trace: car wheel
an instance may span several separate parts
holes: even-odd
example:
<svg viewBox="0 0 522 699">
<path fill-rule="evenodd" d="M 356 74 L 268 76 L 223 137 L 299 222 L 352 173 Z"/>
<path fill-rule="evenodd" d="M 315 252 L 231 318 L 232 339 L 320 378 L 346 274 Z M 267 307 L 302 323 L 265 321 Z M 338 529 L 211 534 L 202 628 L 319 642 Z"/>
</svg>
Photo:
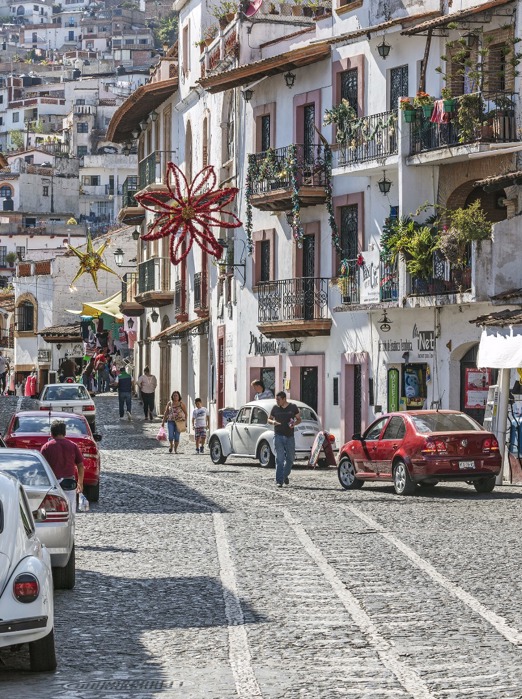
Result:
<svg viewBox="0 0 522 699">
<path fill-rule="evenodd" d="M 473 481 L 473 485 L 478 493 L 489 493 L 493 491 L 495 487 L 495 477 L 488 477 Z"/>
<path fill-rule="evenodd" d="M 393 469 L 393 482 L 396 493 L 400 495 L 410 495 L 414 493 L 416 487 L 409 474 L 406 464 L 402 461 L 397 461 Z"/>
<path fill-rule="evenodd" d="M 364 485 L 364 481 L 356 477 L 356 471 L 354 465 L 348 457 L 343 457 L 340 461 L 338 467 L 338 477 L 342 487 L 348 490 L 359 489 Z"/>
<path fill-rule="evenodd" d="M 86 498 L 91 502 L 98 502 L 99 498 L 99 482 L 95 485 L 84 485 L 83 491 Z"/>
<path fill-rule="evenodd" d="M 73 589 L 75 585 L 75 546 L 73 545 L 69 559 L 65 567 L 60 568 L 56 567 L 52 569 L 54 586 L 55 589 Z"/>
<path fill-rule="evenodd" d="M 43 672 L 54 671 L 57 666 L 54 639 L 54 630 L 52 629 L 48 635 L 40 639 L 29 643 L 30 661 L 30 669 L 34 672 Z"/>
<path fill-rule="evenodd" d="M 224 464 L 226 461 L 226 457 L 224 456 L 221 444 L 217 437 L 213 437 L 210 441 L 209 447 L 211 460 L 216 465 L 220 464 Z"/>
<path fill-rule="evenodd" d="M 267 441 L 262 441 L 258 449 L 258 459 L 262 467 L 275 468 L 275 457 Z"/>
</svg>

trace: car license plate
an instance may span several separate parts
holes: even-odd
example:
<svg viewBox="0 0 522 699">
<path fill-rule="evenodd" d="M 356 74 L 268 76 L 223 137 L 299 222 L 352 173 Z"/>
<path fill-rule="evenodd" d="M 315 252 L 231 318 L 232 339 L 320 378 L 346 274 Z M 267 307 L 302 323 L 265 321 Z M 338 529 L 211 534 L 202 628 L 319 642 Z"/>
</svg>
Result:
<svg viewBox="0 0 522 699">
<path fill-rule="evenodd" d="M 473 461 L 460 461 L 459 464 L 459 468 L 462 470 L 470 469 L 474 469 L 475 467 L 475 462 Z"/>
</svg>

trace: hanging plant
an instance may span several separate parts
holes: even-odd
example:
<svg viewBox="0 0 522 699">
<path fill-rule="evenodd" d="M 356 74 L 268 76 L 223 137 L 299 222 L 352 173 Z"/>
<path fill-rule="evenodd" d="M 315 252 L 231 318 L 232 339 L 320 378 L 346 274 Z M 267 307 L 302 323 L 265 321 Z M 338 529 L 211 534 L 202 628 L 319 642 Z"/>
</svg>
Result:
<svg viewBox="0 0 522 699">
<path fill-rule="evenodd" d="M 294 241 L 297 243 L 298 247 L 302 247 L 304 232 L 301 222 L 300 213 L 299 180 L 298 181 L 299 170 L 297 160 L 297 146 L 293 144 L 288 148 L 287 165 L 290 175 L 290 184 L 292 192 L 291 196 L 292 206 L 292 230 Z"/>
</svg>

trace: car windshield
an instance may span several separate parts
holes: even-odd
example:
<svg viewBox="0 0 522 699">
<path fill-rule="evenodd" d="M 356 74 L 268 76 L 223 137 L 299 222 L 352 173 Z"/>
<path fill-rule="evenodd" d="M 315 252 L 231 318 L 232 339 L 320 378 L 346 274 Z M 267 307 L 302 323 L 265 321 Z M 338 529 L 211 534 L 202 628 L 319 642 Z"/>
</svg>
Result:
<svg viewBox="0 0 522 699">
<path fill-rule="evenodd" d="M 25 486 L 42 487 L 47 487 L 51 485 L 47 472 L 42 462 L 37 456 L 30 454 L 15 454 L 2 451 L 0 454 L 0 470 L 10 474 L 19 480 L 21 484 Z"/>
<path fill-rule="evenodd" d="M 451 432 L 474 431 L 480 431 L 484 429 L 468 416 L 462 413 L 456 414 L 451 414 L 436 413 L 420 416 L 411 416 L 412 422 L 417 432 L 423 434 L 433 432 Z"/>
<path fill-rule="evenodd" d="M 54 386 L 51 386 L 46 389 L 42 397 L 42 400 L 47 401 L 60 401 L 83 400 L 89 400 L 90 396 L 84 386 L 67 386 L 58 385 Z"/>
<path fill-rule="evenodd" d="M 301 406 L 299 406 L 299 409 L 301 416 L 302 421 L 313 421 L 318 422 L 318 419 L 316 415 L 313 410 L 307 407 Z"/>
<path fill-rule="evenodd" d="M 55 418 L 49 418 L 45 413 L 38 416 L 31 416 L 20 415 L 16 416 L 13 426 L 13 432 L 19 433 L 37 433 L 46 435 L 50 434 L 50 424 Z M 66 426 L 66 432 L 67 436 L 84 436 L 89 434 L 87 423 L 78 418 L 60 416 L 60 421 L 64 422 Z"/>
</svg>

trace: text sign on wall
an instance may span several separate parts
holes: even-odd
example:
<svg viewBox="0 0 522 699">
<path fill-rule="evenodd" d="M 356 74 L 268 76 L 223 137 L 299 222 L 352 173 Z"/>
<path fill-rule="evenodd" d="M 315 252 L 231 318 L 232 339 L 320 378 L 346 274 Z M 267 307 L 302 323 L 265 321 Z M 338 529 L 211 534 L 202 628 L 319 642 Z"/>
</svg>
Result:
<svg viewBox="0 0 522 699">
<path fill-rule="evenodd" d="M 399 386 L 399 370 L 395 368 L 388 369 L 388 389 L 387 402 L 388 412 L 395 412 L 399 410 L 399 399 L 400 395 Z"/>
<path fill-rule="evenodd" d="M 375 249 L 376 250 L 366 251 L 361 254 L 364 259 L 364 263 L 359 269 L 360 295 L 360 304 L 373 303 L 379 303 L 380 299 L 379 281 L 380 273 L 380 265 L 379 250 Z"/>
</svg>

